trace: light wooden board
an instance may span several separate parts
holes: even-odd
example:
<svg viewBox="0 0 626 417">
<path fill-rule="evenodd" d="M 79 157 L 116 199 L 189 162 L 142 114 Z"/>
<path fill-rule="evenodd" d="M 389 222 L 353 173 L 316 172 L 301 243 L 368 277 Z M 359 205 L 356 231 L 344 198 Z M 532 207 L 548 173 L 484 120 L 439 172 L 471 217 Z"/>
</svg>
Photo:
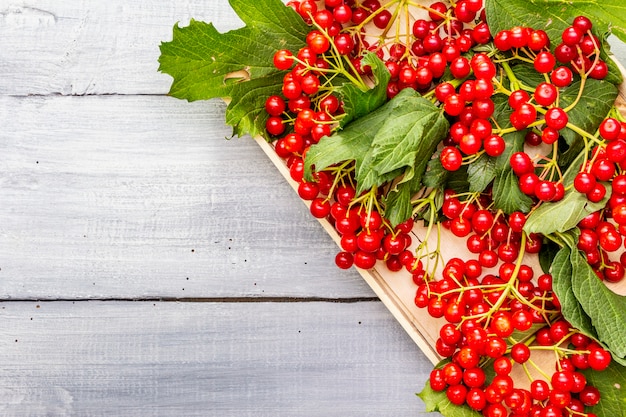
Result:
<svg viewBox="0 0 626 417">
<path fill-rule="evenodd" d="M 222 124 L 224 105 L 218 101 L 190 104 L 166 97 L 139 96 L 41 97 L 4 97 L 0 97 L 0 107 L 12 111 L 0 112 L 0 155 L 0 191 L 4 198 L 0 208 L 0 296 L 7 298 L 90 298 L 274 296 L 315 297 L 372 297 L 372 293 L 354 271 L 340 271 L 334 266 L 335 246 L 255 143 L 248 139 L 224 140 L 232 132 Z"/>
<path fill-rule="evenodd" d="M 423 413 L 424 405 L 413 393 L 423 387 L 431 365 L 380 302 L 344 303 L 241 303 L 63 302 L 43 303 L 13 302 L 0 304 L 0 359 L 0 415 L 7 416 L 75 415 L 80 416 L 294 416 L 414 416 Z"/>
</svg>

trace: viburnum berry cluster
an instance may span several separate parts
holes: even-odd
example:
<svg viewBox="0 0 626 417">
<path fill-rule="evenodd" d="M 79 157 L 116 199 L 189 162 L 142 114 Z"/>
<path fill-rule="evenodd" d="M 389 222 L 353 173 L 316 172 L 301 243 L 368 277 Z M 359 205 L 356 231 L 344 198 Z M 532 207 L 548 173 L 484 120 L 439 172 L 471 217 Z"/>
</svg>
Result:
<svg viewBox="0 0 626 417">
<path fill-rule="evenodd" d="M 576 223 L 575 249 L 580 250 L 599 278 L 615 283 L 624 277 L 626 257 L 623 253 L 626 219 L 626 122 L 615 109 L 593 131 L 581 115 L 590 104 L 587 87 L 606 78 L 610 69 L 590 19 L 579 15 L 560 34 L 560 43 L 554 46 L 545 30 L 517 26 L 491 34 L 481 0 L 461 0 L 449 5 L 438 1 L 427 6 L 403 1 L 308 0 L 287 2 L 310 26 L 305 45 L 298 51 L 277 50 L 272 64 L 284 73 L 281 95 L 271 95 L 265 102 L 267 134 L 274 140 L 276 153 L 284 159 L 301 198 L 308 201 L 312 216 L 329 221 L 339 235 L 341 250 L 336 257 L 338 267 L 370 269 L 383 262 L 389 271 L 408 271 L 416 286 L 415 305 L 443 322 L 435 348 L 444 361 L 432 372 L 429 382 L 432 391 L 444 391 L 451 404 L 468 406 L 488 417 L 511 416 L 556 417 L 595 415 L 587 410 L 600 401 L 600 391 L 585 380 L 583 369 L 605 370 L 611 362 L 610 350 L 565 320 L 550 271 L 540 272 L 527 261 L 529 255 L 537 255 L 546 245 L 563 244 L 570 238 L 555 232 L 554 237 L 524 230 L 526 222 L 540 206 L 575 197 L 581 207 L 596 207 Z M 389 75 L 383 89 L 389 103 L 406 89 L 415 91 L 439 109 L 449 126 L 425 172 L 424 188 L 411 199 L 412 214 L 394 225 L 386 215 L 388 192 L 398 184 L 398 177 L 359 193 L 355 172 L 360 168 L 353 158 L 315 171 L 307 181 L 306 166 L 308 150 L 342 130 L 346 112 L 339 80 L 345 80 L 363 91 L 380 82 L 366 56 L 376 54 Z M 445 259 L 427 240 L 435 233 L 440 237 L 445 229 L 464 241 L 468 256 Z M 535 353 L 547 354 L 553 355 L 554 369 L 545 369 L 534 361 Z M 417 237 L 411 233 L 418 218 L 427 224 L 425 236 Z M 501 203 L 506 187 L 513 191 L 515 203 Z M 468 186 L 453 187 L 457 173 Z"/>
</svg>

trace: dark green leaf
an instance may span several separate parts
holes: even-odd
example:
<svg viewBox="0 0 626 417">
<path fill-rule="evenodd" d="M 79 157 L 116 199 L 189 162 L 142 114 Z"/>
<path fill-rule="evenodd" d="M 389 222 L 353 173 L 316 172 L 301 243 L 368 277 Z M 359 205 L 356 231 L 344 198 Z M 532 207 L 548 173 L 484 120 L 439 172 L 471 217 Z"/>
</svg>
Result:
<svg viewBox="0 0 626 417">
<path fill-rule="evenodd" d="M 603 80 L 587 79 L 579 100 L 576 104 L 568 113 L 569 123 L 570 123 L 591 134 L 595 133 L 602 120 L 605 118 L 611 109 L 618 95 L 618 88 L 613 84 Z M 576 100 L 580 90 L 581 85 L 581 81 L 579 80 L 562 89 L 559 94 L 559 106 L 566 108 Z M 582 138 L 580 135 L 569 128 L 564 128 L 560 132 L 570 146 Z"/>
<path fill-rule="evenodd" d="M 626 358 L 626 322 L 626 297 L 614 293 L 599 279 L 585 259 L 578 251 L 572 251 L 572 288 L 575 295 L 585 312 L 590 318 L 600 341 L 607 346 L 613 355 L 622 359 Z"/>
<path fill-rule="evenodd" d="M 351 121 L 366 115 L 377 109 L 387 101 L 387 93 L 386 89 L 390 78 L 390 74 L 383 62 L 373 52 L 364 56 L 362 61 L 362 65 L 369 65 L 372 69 L 375 80 L 375 85 L 372 89 L 364 91 L 359 88 L 353 83 L 345 83 L 338 89 L 343 101 L 343 108 L 346 114 L 340 122 L 341 127 L 345 126 Z"/>
<path fill-rule="evenodd" d="M 560 246 L 550 240 L 544 239 L 541 250 L 538 255 L 541 269 L 545 273 L 549 273 L 553 261 L 556 255 L 560 249 Z"/>
<path fill-rule="evenodd" d="M 598 339 L 594 330 L 590 319 L 583 309 L 575 295 L 572 286 L 572 278 L 573 274 L 578 274 L 583 272 L 573 270 L 572 257 L 572 249 L 568 246 L 564 246 L 556 255 L 552 264 L 553 290 L 557 297 L 561 305 L 563 316 L 570 324 L 588 336 Z"/>
<path fill-rule="evenodd" d="M 547 32 L 554 47 L 560 42 L 560 35 L 563 30 L 572 23 L 573 18 L 579 15 L 586 15 L 593 21 L 597 32 L 604 33 L 611 29 L 614 34 L 626 43 L 626 4 L 621 0 L 574 0 L 565 2 L 560 0 L 486 0 L 485 5 L 487 18 L 492 34 L 516 26 L 531 26 L 535 29 L 542 29 Z"/>
<path fill-rule="evenodd" d="M 600 391 L 601 397 L 600 403 L 589 409 L 598 417 L 626 417 L 626 368 L 622 365 L 612 362 L 606 370 L 600 372 L 589 369 L 581 371 L 587 380 L 588 385 L 594 386 Z"/>
<path fill-rule="evenodd" d="M 468 174 L 469 188 L 471 192 L 483 192 L 496 177 L 495 159 L 484 153 L 469 165 L 467 171 Z"/>
<path fill-rule="evenodd" d="M 390 191 L 384 200 L 385 210 L 385 216 L 390 222 L 393 227 L 403 222 L 412 216 L 413 208 L 411 201 L 413 197 L 422 187 L 421 181 L 419 181 L 419 177 L 415 176 L 410 180 L 399 184 L 394 190 Z"/>
<path fill-rule="evenodd" d="M 511 213 L 515 211 L 520 211 L 525 213 L 529 212 L 532 205 L 532 199 L 526 195 L 522 193 L 519 187 L 519 180 L 515 173 L 510 169 L 506 169 L 495 178 L 493 188 L 493 193 L 494 207 L 503 211 L 506 213 Z"/>
<path fill-rule="evenodd" d="M 528 212 L 532 205 L 532 199 L 520 191 L 518 179 L 511 169 L 510 162 L 510 158 L 513 153 L 523 150 L 525 138 L 525 131 L 517 131 L 502 135 L 506 145 L 504 153 L 496 158 L 494 162 L 495 164 L 496 176 L 494 180 L 493 193 L 494 207 L 502 210 L 506 213 L 510 213 L 516 211 Z M 493 97 L 495 108 L 494 117 L 500 127 L 507 128 L 511 126 L 509 118 L 511 111 L 508 105 L 506 96 L 501 93 Z"/>
<path fill-rule="evenodd" d="M 426 187 L 433 188 L 443 189 L 445 185 L 450 174 L 450 171 L 445 170 L 441 164 L 440 155 L 440 151 L 437 151 L 434 156 L 434 157 L 429 160 L 427 164 L 427 169 L 423 177 L 423 182 Z"/>
</svg>

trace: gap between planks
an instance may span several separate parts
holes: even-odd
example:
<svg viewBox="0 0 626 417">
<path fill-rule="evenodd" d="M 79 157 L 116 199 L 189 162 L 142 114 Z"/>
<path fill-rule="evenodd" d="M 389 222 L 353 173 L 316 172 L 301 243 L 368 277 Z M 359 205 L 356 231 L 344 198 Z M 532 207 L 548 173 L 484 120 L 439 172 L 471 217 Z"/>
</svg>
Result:
<svg viewBox="0 0 626 417">
<path fill-rule="evenodd" d="M 117 297 L 104 298 L 22 298 L 0 299 L 0 303 L 35 302 L 45 303 L 54 302 L 127 302 L 164 302 L 187 303 L 340 303 L 347 304 L 363 302 L 380 302 L 381 300 L 377 297 L 341 297 L 337 298 L 327 297 L 291 297 L 273 296 L 271 297 L 150 297 L 128 298 L 115 298 Z"/>
</svg>

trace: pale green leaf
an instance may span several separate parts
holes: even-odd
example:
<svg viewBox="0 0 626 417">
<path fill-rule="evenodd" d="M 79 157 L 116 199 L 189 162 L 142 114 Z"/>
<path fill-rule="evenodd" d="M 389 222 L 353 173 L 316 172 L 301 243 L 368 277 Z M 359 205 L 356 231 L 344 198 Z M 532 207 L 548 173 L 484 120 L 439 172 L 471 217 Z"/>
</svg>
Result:
<svg viewBox="0 0 626 417">
<path fill-rule="evenodd" d="M 603 200 L 596 203 L 590 202 L 586 197 L 586 195 L 578 192 L 573 188 L 567 191 L 563 199 L 556 202 L 547 202 L 543 203 L 529 215 L 524 226 L 525 233 L 540 233 L 544 235 L 548 235 L 557 232 L 564 232 L 573 228 L 585 217 L 590 214 L 603 208 L 610 197 L 611 191 L 610 186 L 605 185 L 607 192 Z"/>
<path fill-rule="evenodd" d="M 492 34 L 516 26 L 531 26 L 536 29 L 542 29 L 547 32 L 554 47 L 560 40 L 560 35 L 563 30 L 572 23 L 573 18 L 579 15 L 586 15 L 594 22 L 597 32 L 604 33 L 609 30 L 626 43 L 626 3 L 622 0 L 572 0 L 568 1 L 558 0 L 486 0 L 485 5 L 487 18 Z"/>
</svg>

